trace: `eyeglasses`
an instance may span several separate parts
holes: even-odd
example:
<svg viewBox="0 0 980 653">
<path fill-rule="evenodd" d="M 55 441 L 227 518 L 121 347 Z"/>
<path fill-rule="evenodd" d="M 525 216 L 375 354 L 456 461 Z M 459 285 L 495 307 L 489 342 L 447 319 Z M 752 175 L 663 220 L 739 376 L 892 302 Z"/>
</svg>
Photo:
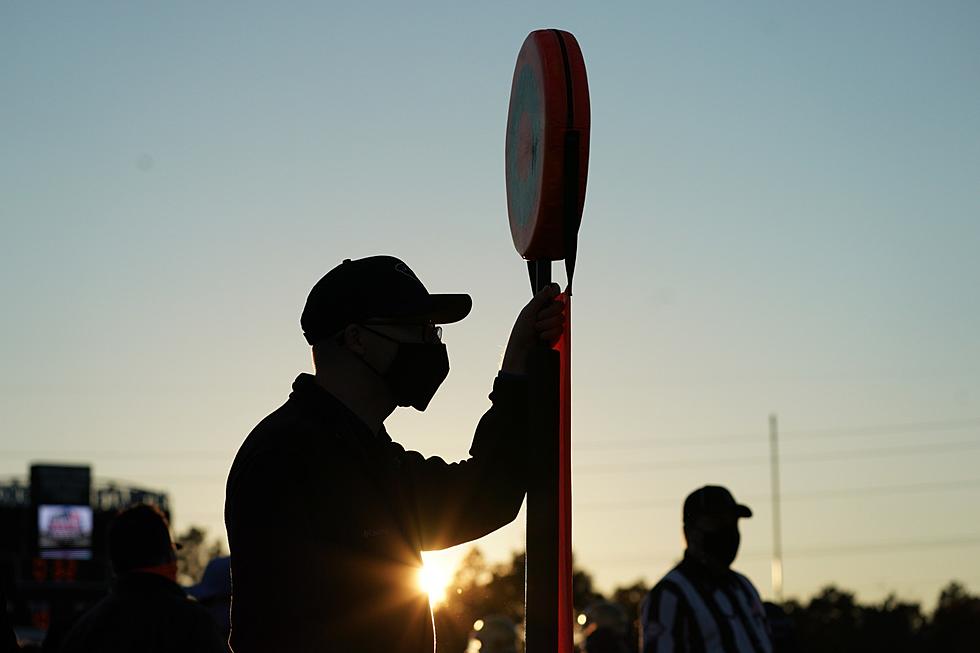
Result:
<svg viewBox="0 0 980 653">
<path fill-rule="evenodd" d="M 371 328 L 373 326 L 393 326 L 397 327 L 404 332 L 412 334 L 411 339 L 405 342 L 419 342 L 429 344 L 437 344 L 442 343 L 443 327 L 430 324 L 410 324 L 391 322 L 372 321 L 364 323 L 364 327 L 373 332 L 385 338 L 398 342 L 403 342 L 391 336 L 391 335 L 379 332 Z M 414 333 L 418 333 L 418 338 L 414 337 Z"/>
</svg>

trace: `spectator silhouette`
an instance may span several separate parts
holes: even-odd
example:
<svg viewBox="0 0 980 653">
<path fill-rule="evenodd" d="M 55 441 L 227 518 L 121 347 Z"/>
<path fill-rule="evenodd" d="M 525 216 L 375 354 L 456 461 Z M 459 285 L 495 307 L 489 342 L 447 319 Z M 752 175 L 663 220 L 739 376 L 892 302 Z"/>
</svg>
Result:
<svg viewBox="0 0 980 653">
<path fill-rule="evenodd" d="M 746 506 L 737 504 L 729 491 L 721 486 L 705 486 L 688 495 L 683 508 L 683 528 L 687 546 L 682 562 L 672 569 L 649 593 L 640 606 L 640 638 L 642 653 L 663 653 L 697 651 L 723 651 L 727 653 L 773 653 L 764 607 L 757 591 L 746 577 L 730 569 L 740 545 L 738 519 L 751 517 L 752 511 Z"/>
<path fill-rule="evenodd" d="M 582 648 L 582 653 L 627 653 L 631 650 L 627 640 L 629 629 L 628 620 L 624 611 L 619 605 L 608 601 L 598 601 L 584 610 L 585 622 L 582 626 L 582 633 L 583 637 Z"/>
<path fill-rule="evenodd" d="M 518 653 L 518 632 L 514 622 L 504 615 L 491 615 L 474 623 L 474 627 L 470 634 L 467 647 L 465 653 Z"/>
<path fill-rule="evenodd" d="M 564 322 L 554 283 L 534 297 L 517 318 L 490 398 L 493 405 L 479 422 L 467 460 L 452 464 L 405 449 L 390 438 L 382 423 L 399 405 L 424 411 L 450 369 L 440 325 L 462 320 L 472 307 L 469 295 L 431 295 L 405 263 L 392 257 L 378 256 L 343 263 L 326 274 L 311 290 L 300 322 L 313 354 L 315 375 L 300 374 L 286 403 L 262 421 L 248 436 L 237 455 L 228 479 L 225 512 L 231 555 L 233 593 L 231 644 L 236 653 L 287 651 L 430 653 L 434 650 L 433 620 L 428 601 L 418 582 L 422 550 L 440 549 L 478 538 L 515 519 L 527 486 L 524 453 L 528 447 L 526 359 L 535 348 L 556 342 Z"/>
<path fill-rule="evenodd" d="M 770 636 L 774 653 L 792 653 L 797 650 L 795 626 L 794 622 L 780 605 L 766 601 L 764 607 L 770 631 Z"/>
<path fill-rule="evenodd" d="M 20 650 L 16 637 L 9 619 L 6 596 L 0 586 L 0 653 L 11 653 Z"/>
<path fill-rule="evenodd" d="M 176 582 L 176 550 L 166 518 L 157 508 L 147 505 L 140 505 L 123 510 L 111 524 L 108 538 L 109 556 L 115 576 L 111 593 L 81 617 L 68 633 L 61 647 L 62 653 L 76 653 L 96 651 L 103 653 L 147 653 L 177 651 L 208 653 L 220 653 L 227 651 L 215 623 L 205 609 L 193 602 Z"/>
<path fill-rule="evenodd" d="M 227 641 L 230 632 L 231 580 L 230 557 L 222 556 L 210 560 L 205 569 L 200 583 L 187 588 L 186 592 L 207 609 L 218 626 L 224 640 Z"/>
</svg>

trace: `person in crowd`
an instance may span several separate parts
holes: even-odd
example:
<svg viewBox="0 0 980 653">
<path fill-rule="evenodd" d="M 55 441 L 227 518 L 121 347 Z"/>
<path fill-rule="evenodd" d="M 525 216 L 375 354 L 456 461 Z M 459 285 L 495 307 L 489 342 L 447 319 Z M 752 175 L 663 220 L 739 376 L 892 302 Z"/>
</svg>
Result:
<svg viewBox="0 0 980 653">
<path fill-rule="evenodd" d="M 730 492 L 724 487 L 708 485 L 697 489 L 688 496 L 683 505 L 683 530 L 687 545 L 683 560 L 654 586 L 640 605 L 640 641 L 642 653 L 677 653 L 693 651 L 723 651 L 727 653 L 772 653 L 769 629 L 760 596 L 748 578 L 731 569 L 740 545 L 739 519 L 751 517 L 752 513 L 748 507 L 737 503 Z"/>
<path fill-rule="evenodd" d="M 207 609 L 216 623 L 225 641 L 227 641 L 230 631 L 231 582 L 230 557 L 226 556 L 220 556 L 210 560 L 207 564 L 200 582 L 186 589 L 187 593 Z"/>
<path fill-rule="evenodd" d="M 176 581 L 177 568 L 176 549 L 166 517 L 154 506 L 142 504 L 124 510 L 113 520 L 108 533 L 109 558 L 115 577 L 110 594 L 82 616 L 65 637 L 60 650 L 64 653 L 98 652 L 103 653 L 146 653 L 172 651 L 207 653 L 224 653 L 226 648 L 214 621 L 205 609 L 190 599 Z"/>
<path fill-rule="evenodd" d="M 17 639 L 10 621 L 7 606 L 7 601 L 1 586 L 0 589 L 0 653 L 12 653 L 20 650 Z"/>
<path fill-rule="evenodd" d="M 770 637 L 773 648 L 773 653 L 793 653 L 797 650 L 796 627 L 793 618 L 779 605 L 766 600 L 764 607 L 770 631 Z"/>
<path fill-rule="evenodd" d="M 255 427 L 238 451 L 227 481 L 225 519 L 230 546 L 233 590 L 231 644 L 236 653 L 288 651 L 356 651 L 360 653 L 433 653 L 433 621 L 428 599 L 417 582 L 422 550 L 440 549 L 478 538 L 515 519 L 527 488 L 526 452 L 529 444 L 526 368 L 531 351 L 555 344 L 563 329 L 563 309 L 555 283 L 540 292 L 523 308 L 514 324 L 490 398 L 492 405 L 478 424 L 467 460 L 452 464 L 405 449 L 388 435 L 383 424 L 398 406 L 424 411 L 450 370 L 441 325 L 457 322 L 470 313 L 471 297 L 460 294 L 431 294 L 405 262 L 387 255 L 345 261 L 327 273 L 311 290 L 299 323 L 310 346 L 316 374 L 300 374 L 287 401 Z"/>
<path fill-rule="evenodd" d="M 465 653 L 517 653 L 519 649 L 519 635 L 517 627 L 512 620 L 503 615 L 490 615 L 475 622 L 469 636 L 467 648 Z"/>
<path fill-rule="evenodd" d="M 582 627 L 582 653 L 628 653 L 630 649 L 628 636 L 629 630 L 629 623 L 626 613 L 620 605 L 609 601 L 597 601 L 584 610 L 583 614 L 585 618 Z"/>
</svg>

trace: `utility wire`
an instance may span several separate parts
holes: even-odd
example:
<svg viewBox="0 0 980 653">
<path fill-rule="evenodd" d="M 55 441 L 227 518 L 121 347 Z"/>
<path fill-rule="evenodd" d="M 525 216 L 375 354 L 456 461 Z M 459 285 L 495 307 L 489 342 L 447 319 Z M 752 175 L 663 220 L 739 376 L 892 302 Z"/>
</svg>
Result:
<svg viewBox="0 0 980 653">
<path fill-rule="evenodd" d="M 808 463 L 855 459 L 912 455 L 921 455 L 973 450 L 980 448 L 980 440 L 916 444 L 837 451 L 815 452 L 783 456 L 782 461 L 789 463 Z M 702 468 L 709 466 L 748 466 L 768 464 L 769 458 L 765 455 L 756 455 L 715 459 L 702 458 L 667 461 L 636 461 L 624 463 L 590 463 L 576 465 L 574 470 L 577 475 L 597 475 L 615 473 L 646 472 L 659 469 Z M 78 457 L 120 460 L 147 460 L 151 458 L 181 459 L 185 461 L 222 458 L 227 461 L 231 452 L 185 451 L 142 452 L 135 454 L 124 452 L 63 451 L 50 455 L 59 459 Z M 138 474 L 142 478 L 212 482 L 224 482 L 224 474 Z M 29 453 L 25 451 L 0 450 L 5 455 L 21 454 L 41 458 L 47 454 Z M 906 423 L 907 428 L 920 428 L 926 424 L 934 427 L 941 423 Z M 968 423 L 949 421 L 944 423 L 949 428 L 961 428 Z M 837 432 L 824 430 L 824 434 Z M 868 427 L 867 433 L 870 429 L 886 427 Z"/>
<path fill-rule="evenodd" d="M 805 501 L 825 498 L 858 496 L 863 495 L 882 495 L 916 493 L 974 488 L 980 488 L 980 479 L 966 479 L 966 480 L 873 486 L 838 489 L 829 489 L 807 492 L 783 494 L 782 501 Z M 679 502 L 675 500 L 649 500 L 642 501 L 593 502 L 574 505 L 577 511 L 585 512 L 596 511 L 633 510 L 661 507 L 679 508 Z M 744 500 L 750 502 L 768 500 L 768 495 L 747 495 Z"/>
<path fill-rule="evenodd" d="M 832 452 L 821 452 L 784 457 L 782 462 L 797 463 L 808 463 L 881 457 L 936 454 L 980 449 L 980 440 L 974 441 L 924 444 L 874 448 Z M 637 473 L 660 469 L 699 468 L 714 466 L 744 466 L 768 464 L 769 460 L 767 455 L 712 460 L 694 459 L 670 461 L 637 462 L 623 463 L 602 463 L 576 466 L 573 471 L 577 475 L 584 476 L 614 473 Z M 160 474 L 140 474 L 142 478 L 225 483 L 225 474 Z"/>
<path fill-rule="evenodd" d="M 893 436 L 927 432 L 963 430 L 980 427 L 980 418 L 958 420 L 924 421 L 871 426 L 827 429 L 781 430 L 780 435 L 781 439 L 798 440 L 848 437 Z M 600 441 L 587 440 L 575 443 L 576 449 L 585 450 L 639 449 L 686 445 L 735 444 L 751 442 L 758 443 L 765 442 L 766 433 L 760 432 L 661 437 L 652 437 L 642 440 L 622 440 Z"/>
<path fill-rule="evenodd" d="M 811 463 L 868 458 L 936 454 L 980 449 L 980 440 L 919 444 L 807 453 L 783 456 L 782 463 Z M 623 463 L 597 463 L 576 465 L 573 470 L 576 475 L 583 476 L 617 473 L 637 473 L 663 469 L 702 468 L 716 466 L 748 466 L 769 464 L 768 455 L 755 455 L 729 458 L 711 459 L 702 458 L 667 461 L 638 461 Z M 216 482 L 225 483 L 225 476 L 223 472 L 219 474 L 156 473 L 139 474 L 139 478 L 191 481 Z M 111 474 L 101 475 L 109 479 Z"/>
<path fill-rule="evenodd" d="M 781 439 L 812 439 L 875 436 L 893 436 L 940 431 L 964 430 L 980 426 L 980 417 L 971 419 L 924 421 L 829 429 L 812 429 L 780 431 Z M 21 449 L 0 449 L 0 455 L 37 458 L 84 457 L 111 460 L 137 461 L 161 459 L 198 460 L 227 460 L 233 457 L 235 450 L 230 448 L 226 450 L 184 450 L 142 451 L 59 450 L 47 452 Z M 576 441 L 573 446 L 578 450 L 606 450 L 644 448 L 675 445 L 743 443 L 764 443 L 766 434 L 761 432 L 689 436 L 659 437 L 642 440 L 598 441 Z"/>
<path fill-rule="evenodd" d="M 0 455 L 26 457 L 38 459 L 83 458 L 106 460 L 139 461 L 152 461 L 159 459 L 188 461 L 193 460 L 232 460 L 237 450 L 230 449 L 225 451 L 208 450 L 204 451 L 188 450 L 147 451 L 143 452 L 132 451 L 62 450 L 47 452 L 43 452 L 24 450 L 0 450 Z"/>
<path fill-rule="evenodd" d="M 810 492 L 783 494 L 783 500 L 796 501 L 818 500 L 822 498 L 847 497 L 866 495 L 883 495 L 917 493 L 975 488 L 980 488 L 980 479 L 966 479 L 957 481 L 933 482 L 879 486 L 870 486 L 840 489 L 829 489 Z M 679 502 L 675 500 L 654 500 L 645 501 L 594 502 L 575 504 L 575 512 L 579 513 L 583 512 L 633 510 L 656 508 L 679 508 Z M 210 511 L 180 511 L 180 516 L 186 519 L 220 516 L 220 507 Z M 767 500 L 769 495 L 748 495 L 741 499 L 748 502 Z"/>
<path fill-rule="evenodd" d="M 930 454 L 980 449 L 980 440 L 893 446 L 842 451 L 820 452 L 784 456 L 781 462 L 798 463 L 806 463 L 881 457 Z M 580 475 L 641 472 L 647 472 L 652 470 L 718 466 L 747 466 L 769 464 L 768 455 L 758 455 L 717 459 L 689 459 L 685 460 L 614 463 L 602 463 L 584 464 L 576 466 L 573 471 Z"/>
<path fill-rule="evenodd" d="M 913 550 L 923 550 L 980 546 L 980 534 L 965 534 L 946 538 L 938 538 L 870 543 L 860 543 L 798 548 L 784 551 L 784 558 L 830 557 Z M 661 552 L 642 554 L 631 554 L 589 561 L 594 567 L 648 564 L 652 561 L 679 560 L 683 552 Z M 757 551 L 739 553 L 738 559 L 769 559 L 772 554 L 768 551 Z"/>
</svg>

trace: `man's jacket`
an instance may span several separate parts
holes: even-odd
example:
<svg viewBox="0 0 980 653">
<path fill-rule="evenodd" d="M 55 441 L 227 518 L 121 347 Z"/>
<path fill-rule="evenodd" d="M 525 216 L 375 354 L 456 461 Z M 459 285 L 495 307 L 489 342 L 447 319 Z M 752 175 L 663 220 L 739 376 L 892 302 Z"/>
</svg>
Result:
<svg viewBox="0 0 980 653">
<path fill-rule="evenodd" d="M 63 653 L 167 653 L 175 651 L 185 651 L 189 653 L 227 653 L 227 646 L 209 612 L 189 598 L 178 584 L 156 574 L 134 572 L 120 575 L 115 582 L 110 594 L 81 617 L 68 633 L 59 650 Z"/>
<path fill-rule="evenodd" d="M 667 574 L 647 595 L 640 606 L 640 632 L 642 653 L 772 653 L 772 647 L 763 605 L 755 588 L 746 577 L 732 570 L 717 573 L 709 570 L 690 557 L 685 555 L 684 560 Z"/>
<path fill-rule="evenodd" d="M 0 613 L 0 653 L 13 653 L 20 650 L 18 643 L 7 613 L 7 600 L 0 586 L 0 605 L 4 609 Z"/>
<path fill-rule="evenodd" d="M 433 622 L 427 598 L 418 582 L 422 550 L 440 549 L 478 538 L 515 519 L 527 488 L 523 451 L 527 445 L 526 384 L 523 378 L 500 374 L 490 397 L 493 404 L 480 420 L 467 461 L 448 464 L 438 457 L 426 458 L 393 442 L 383 429 L 376 435 L 347 408 L 318 385 L 313 376 L 299 375 L 287 402 L 257 425 L 240 448 L 227 481 L 225 515 L 232 560 L 232 647 L 238 653 L 287 651 L 329 653 L 432 653 L 434 646 Z"/>
</svg>

